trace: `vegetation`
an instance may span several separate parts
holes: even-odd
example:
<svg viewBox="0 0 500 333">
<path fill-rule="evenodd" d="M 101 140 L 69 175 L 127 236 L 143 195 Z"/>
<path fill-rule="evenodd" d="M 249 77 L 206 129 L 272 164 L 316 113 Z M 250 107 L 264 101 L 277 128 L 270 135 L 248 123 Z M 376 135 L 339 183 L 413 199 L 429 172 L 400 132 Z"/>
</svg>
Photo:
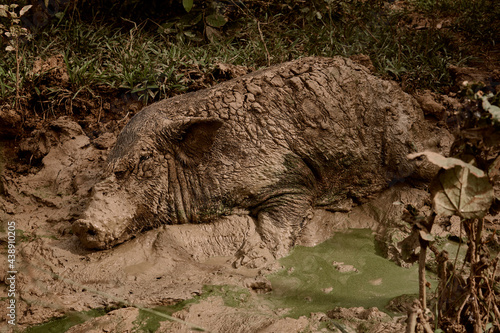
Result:
<svg viewBox="0 0 500 333">
<path fill-rule="evenodd" d="M 426 217 L 420 215 L 410 206 L 408 221 L 413 224 L 413 232 L 402 244 L 408 258 L 418 247 L 419 257 L 420 303 L 415 305 L 409 315 L 408 332 L 415 332 L 419 324 L 427 332 L 432 332 L 430 321 L 435 323 L 435 332 L 496 332 L 500 330 L 500 277 L 497 273 L 500 255 L 492 253 L 488 245 L 494 235 L 486 235 L 484 216 L 489 213 L 495 215 L 498 211 L 498 202 L 491 184 L 500 177 L 500 107 L 491 104 L 490 100 L 498 100 L 500 94 L 486 93 L 492 87 L 476 86 L 472 89 L 465 86 L 464 94 L 469 96 L 472 102 L 468 111 L 472 113 L 473 117 L 466 117 L 460 122 L 454 149 L 457 157 L 446 158 L 436 153 L 428 152 L 412 154 L 409 158 L 416 158 L 423 155 L 432 163 L 442 168 L 430 185 L 430 190 L 433 201 L 433 213 Z M 459 216 L 461 220 L 461 228 L 465 233 L 468 249 L 464 264 L 460 269 L 457 260 L 451 262 L 446 251 L 439 251 L 433 244 L 434 238 L 431 232 L 437 214 L 444 216 Z M 426 312 L 428 304 L 426 294 L 425 268 L 427 258 L 426 251 L 428 247 L 434 252 L 438 267 L 439 284 L 436 295 L 437 299 L 434 314 Z"/>
<path fill-rule="evenodd" d="M 363 54 L 369 56 L 377 73 L 400 81 L 405 90 L 424 89 L 445 90 L 452 84 L 447 66 L 463 64 L 473 60 L 475 55 L 485 53 L 499 42 L 500 28 L 495 20 L 500 11 L 493 0 L 458 1 L 414 0 L 392 3 L 382 1 L 328 0 L 274 2 L 265 0 L 233 1 L 188 1 L 154 2 L 97 0 L 80 5 L 74 0 L 64 7 L 56 0 L 48 0 L 30 10 L 22 21 L 34 36 L 33 41 L 26 38 L 27 32 L 16 38 L 16 53 L 10 52 L 0 60 L 0 100 L 7 102 L 20 91 L 21 95 L 13 100 L 41 112 L 74 112 L 67 102 L 84 95 L 95 100 L 112 92 L 126 94 L 149 102 L 187 91 L 203 88 L 225 78 L 214 74 L 218 63 L 224 63 L 257 68 L 309 55 L 326 56 Z M 63 55 L 69 80 L 52 84 L 47 83 L 47 71 L 33 70 L 37 59 L 43 60 L 56 55 Z M 133 16 L 134 8 L 147 7 L 144 12 L 149 17 Z M 3 49 L 11 43 L 10 38 L 3 38 Z M 7 26 L 6 17 L 0 17 L 0 22 Z"/>
<path fill-rule="evenodd" d="M 22 59 L 23 47 L 22 49 L 21 39 L 31 37 L 27 29 L 21 26 L 21 17 L 33 6 L 27 5 L 20 9 L 19 14 L 16 10 L 18 6 L 17 4 L 13 4 L 9 5 L 0 5 L 0 17 L 6 18 L 10 23 L 6 26 L 0 23 L 0 32 L 8 38 L 8 44 L 5 48 L 6 51 L 15 52 L 16 69 L 15 72 L 15 92 L 16 94 L 15 103 L 16 108 L 19 102 L 20 78 L 20 63 Z M 1 83 L 0 88 L 4 92 L 5 85 Z"/>
</svg>

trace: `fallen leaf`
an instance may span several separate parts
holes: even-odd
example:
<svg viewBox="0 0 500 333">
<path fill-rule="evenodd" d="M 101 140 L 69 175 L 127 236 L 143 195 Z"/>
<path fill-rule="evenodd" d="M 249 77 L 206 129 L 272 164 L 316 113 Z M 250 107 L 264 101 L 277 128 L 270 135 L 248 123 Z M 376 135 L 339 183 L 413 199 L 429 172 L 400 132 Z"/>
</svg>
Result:
<svg viewBox="0 0 500 333">
<path fill-rule="evenodd" d="M 440 154 L 434 152 L 428 151 L 423 151 L 425 152 L 414 153 L 407 156 L 410 159 L 414 159 L 421 156 L 426 156 L 429 161 L 430 162 L 444 169 L 450 169 L 459 166 L 469 169 L 471 173 L 478 177 L 483 177 L 486 175 L 483 171 L 469 163 L 467 163 L 459 159 L 455 158 L 445 157 Z"/>
<path fill-rule="evenodd" d="M 484 216 L 488 210 L 494 198 L 494 191 L 487 177 L 478 177 L 470 171 L 470 168 L 457 165 L 453 169 L 445 170 L 441 170 L 431 184 L 430 188 L 434 209 L 437 214 L 448 216 L 457 215 L 464 219 L 480 218 Z"/>
</svg>

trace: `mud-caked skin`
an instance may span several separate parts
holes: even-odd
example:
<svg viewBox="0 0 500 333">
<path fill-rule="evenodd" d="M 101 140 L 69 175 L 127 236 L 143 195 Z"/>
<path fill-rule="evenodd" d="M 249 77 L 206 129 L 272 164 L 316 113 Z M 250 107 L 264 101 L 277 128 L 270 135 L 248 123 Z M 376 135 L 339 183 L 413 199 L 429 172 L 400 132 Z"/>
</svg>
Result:
<svg viewBox="0 0 500 333">
<path fill-rule="evenodd" d="M 424 148 L 429 137 L 420 107 L 394 83 L 374 77 L 363 67 L 343 58 L 305 58 L 252 73 L 205 90 L 179 96 L 152 104 L 133 117 L 121 133 L 108 158 L 108 168 L 105 179 L 95 187 L 91 203 L 73 229 L 84 245 L 90 248 L 104 249 L 126 240 L 143 230 L 166 224 L 210 222 L 223 215 L 246 212 L 255 219 L 259 234 L 275 256 L 282 256 L 293 244 L 311 208 L 315 206 L 344 207 L 350 202 L 358 203 L 387 187 L 394 181 L 415 175 L 416 165 L 406 158 L 407 154 Z"/>
</svg>

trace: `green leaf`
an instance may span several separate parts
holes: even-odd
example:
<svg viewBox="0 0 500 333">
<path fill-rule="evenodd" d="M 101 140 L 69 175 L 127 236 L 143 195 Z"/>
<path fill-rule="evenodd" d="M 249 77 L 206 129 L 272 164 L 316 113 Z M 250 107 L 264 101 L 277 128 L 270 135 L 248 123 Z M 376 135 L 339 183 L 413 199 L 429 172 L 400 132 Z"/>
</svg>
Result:
<svg viewBox="0 0 500 333">
<path fill-rule="evenodd" d="M 484 177 L 485 173 L 481 170 L 469 163 L 467 163 L 459 159 L 453 158 L 447 158 L 437 153 L 429 151 L 425 151 L 423 152 L 410 154 L 407 156 L 410 160 L 420 156 L 426 156 L 429 161 L 430 162 L 444 169 L 450 169 L 459 166 L 469 169 L 471 173 L 478 177 Z"/>
<path fill-rule="evenodd" d="M 417 229 L 413 229 L 409 236 L 402 241 L 397 244 L 401 248 L 401 252 L 402 258 L 405 262 L 411 263 L 415 262 L 418 258 L 415 254 L 416 249 L 420 246 L 419 237 L 419 232 Z"/>
<path fill-rule="evenodd" d="M 469 167 L 464 167 L 460 165 L 456 165 L 453 169 L 441 170 L 431 184 L 430 189 L 432 199 L 435 213 L 447 216 L 457 215 L 464 219 L 480 218 L 484 216 L 492 203 L 494 196 L 494 191 L 487 177 L 478 177 L 470 171 Z"/>
<path fill-rule="evenodd" d="M 182 2 L 183 6 L 186 11 L 186 12 L 190 12 L 193 6 L 193 0 L 182 0 Z"/>
<path fill-rule="evenodd" d="M 424 230 L 420 230 L 419 233 L 420 237 L 424 240 L 431 242 L 435 241 L 435 239 L 433 235 Z"/>
<path fill-rule="evenodd" d="M 489 94 L 485 96 L 479 96 L 482 100 L 482 106 L 484 110 L 490 112 L 494 121 L 499 122 L 500 122 L 500 107 L 493 105 L 487 100 L 495 95 Z"/>
<path fill-rule="evenodd" d="M 212 27 L 217 28 L 224 26 L 227 22 L 226 18 L 222 15 L 216 14 L 211 14 L 206 17 L 206 23 Z"/>
<path fill-rule="evenodd" d="M 32 5 L 28 5 L 24 6 L 21 10 L 19 15 L 22 16 L 30 9 L 31 9 Z"/>
</svg>

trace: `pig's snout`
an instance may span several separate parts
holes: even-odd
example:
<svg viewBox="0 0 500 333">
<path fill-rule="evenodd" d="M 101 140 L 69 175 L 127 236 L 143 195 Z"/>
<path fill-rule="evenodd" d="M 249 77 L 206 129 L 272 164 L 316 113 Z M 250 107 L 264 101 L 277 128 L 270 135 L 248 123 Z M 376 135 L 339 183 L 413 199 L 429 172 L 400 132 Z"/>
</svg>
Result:
<svg viewBox="0 0 500 333">
<path fill-rule="evenodd" d="M 79 220 L 74 223 L 72 228 L 74 233 L 78 236 L 83 246 L 87 248 L 94 249 L 106 249 L 111 247 L 115 244 L 115 240 L 113 235 L 108 229 L 101 225 L 95 224 L 87 220 Z"/>
<path fill-rule="evenodd" d="M 74 234 L 78 236 L 83 246 L 90 249 L 108 249 L 133 237 L 135 235 L 130 230 L 131 219 L 127 217 L 128 218 L 118 218 L 105 221 L 82 219 L 76 221 L 73 225 L 72 229 Z"/>
<path fill-rule="evenodd" d="M 117 190 L 114 186 L 116 182 L 113 176 L 95 186 L 90 204 L 82 215 L 80 219 L 73 224 L 72 230 L 79 238 L 83 246 L 92 249 L 108 249 L 131 238 L 133 235 L 130 228 L 136 212 L 136 208 L 127 192 Z"/>
</svg>

